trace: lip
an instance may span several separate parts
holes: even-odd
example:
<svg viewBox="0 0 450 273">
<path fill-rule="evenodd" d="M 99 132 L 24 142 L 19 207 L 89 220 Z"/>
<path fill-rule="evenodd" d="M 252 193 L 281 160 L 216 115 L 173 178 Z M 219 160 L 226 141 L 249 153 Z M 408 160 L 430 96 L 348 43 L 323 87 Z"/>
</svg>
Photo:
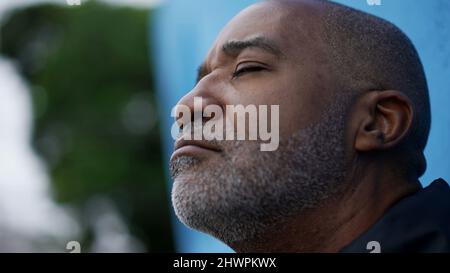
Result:
<svg viewBox="0 0 450 273">
<path fill-rule="evenodd" d="M 175 158 L 183 155 L 198 156 L 204 155 L 212 153 L 217 153 L 222 152 L 220 148 L 210 143 L 204 141 L 188 140 L 184 140 L 182 139 L 175 142 L 175 148 L 170 160 L 176 159 Z"/>
</svg>

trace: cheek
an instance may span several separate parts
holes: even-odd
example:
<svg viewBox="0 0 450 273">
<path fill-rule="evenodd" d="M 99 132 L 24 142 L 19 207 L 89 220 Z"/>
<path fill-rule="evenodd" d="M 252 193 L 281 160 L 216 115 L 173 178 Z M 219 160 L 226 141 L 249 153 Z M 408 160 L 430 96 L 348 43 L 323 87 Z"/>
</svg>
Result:
<svg viewBox="0 0 450 273">
<path fill-rule="evenodd" d="M 278 124 L 280 138 L 288 137 L 299 128 L 300 128 L 303 123 L 303 117 L 306 116 L 302 114 L 303 105 L 298 103 L 299 99 L 293 95 L 285 95 L 291 90 L 278 90 L 275 88 L 271 89 L 260 90 L 254 93 L 250 92 L 237 96 L 227 97 L 227 104 L 232 105 L 236 105 L 241 104 L 245 106 L 251 105 L 255 105 L 258 113 L 258 123 L 262 118 L 266 119 L 270 131 L 274 130 L 270 125 L 272 121 L 277 122 Z M 262 105 L 267 106 L 267 112 L 261 116 L 259 110 Z M 276 114 L 272 120 L 272 114 Z M 277 113 L 278 118 L 275 117 Z"/>
<path fill-rule="evenodd" d="M 271 85 L 266 85 L 264 90 L 262 90 L 257 94 L 252 95 L 251 98 L 253 98 L 251 103 L 255 103 L 257 105 L 268 105 L 270 110 L 270 105 L 279 105 L 279 128 L 280 138 L 285 138 L 289 137 L 298 130 L 309 125 L 314 118 L 314 111 L 316 108 L 309 95 L 306 91 L 294 84 L 288 84 L 289 82 L 286 81 Z"/>
<path fill-rule="evenodd" d="M 300 76 L 295 70 L 291 69 L 290 71 L 281 71 L 274 75 L 270 75 L 256 79 L 243 82 L 234 86 L 230 86 L 224 96 L 224 100 L 226 104 L 233 105 L 241 104 L 245 106 L 250 105 L 260 106 L 261 105 L 267 105 L 270 113 L 270 105 L 279 105 L 279 132 L 281 138 L 287 138 L 300 129 L 308 126 L 314 123 L 323 104 L 324 99 L 322 90 L 318 90 L 318 87 L 312 85 L 312 81 Z"/>
<path fill-rule="evenodd" d="M 314 125 L 319 121 L 324 108 L 328 103 L 327 95 L 328 91 L 319 83 L 315 80 L 315 77 L 297 73 L 286 73 L 278 88 L 277 87 L 278 93 L 273 97 L 277 97 L 280 107 L 280 131 L 282 136 L 290 136 L 300 129 Z"/>
</svg>

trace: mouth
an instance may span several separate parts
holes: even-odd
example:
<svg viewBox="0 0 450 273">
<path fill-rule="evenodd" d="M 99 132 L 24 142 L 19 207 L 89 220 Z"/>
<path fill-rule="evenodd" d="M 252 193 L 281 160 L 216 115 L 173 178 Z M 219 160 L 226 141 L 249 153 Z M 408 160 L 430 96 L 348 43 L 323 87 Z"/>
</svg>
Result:
<svg viewBox="0 0 450 273">
<path fill-rule="evenodd" d="M 202 157 L 221 152 L 222 151 L 217 145 L 213 145 L 212 143 L 204 141 L 188 140 L 182 140 L 182 139 L 175 142 L 175 146 L 174 151 L 170 159 L 171 161 L 175 159 L 180 156 L 185 156 Z"/>
</svg>

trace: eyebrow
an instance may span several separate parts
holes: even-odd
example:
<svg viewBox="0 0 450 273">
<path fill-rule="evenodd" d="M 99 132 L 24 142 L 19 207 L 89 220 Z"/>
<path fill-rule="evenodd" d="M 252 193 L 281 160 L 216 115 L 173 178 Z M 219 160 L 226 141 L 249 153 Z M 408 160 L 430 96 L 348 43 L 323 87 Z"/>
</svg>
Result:
<svg viewBox="0 0 450 273">
<path fill-rule="evenodd" d="M 244 50 L 248 48 L 258 48 L 268 52 L 277 57 L 280 57 L 282 54 L 278 47 L 272 41 L 265 37 L 261 36 L 257 36 L 249 39 L 238 41 L 240 40 L 231 40 L 225 43 L 222 47 L 223 52 L 229 55 L 236 56 L 240 54 Z"/>
<path fill-rule="evenodd" d="M 244 50 L 250 48 L 256 48 L 261 49 L 273 55 L 278 58 L 284 56 L 280 49 L 276 46 L 274 42 L 265 37 L 261 36 L 257 36 L 255 37 L 244 40 L 231 40 L 226 42 L 222 47 L 222 51 L 226 54 L 232 56 L 237 56 Z M 208 74 L 208 71 L 206 63 L 203 63 L 198 69 L 197 78 L 196 82 L 198 83 L 202 78 Z"/>
</svg>

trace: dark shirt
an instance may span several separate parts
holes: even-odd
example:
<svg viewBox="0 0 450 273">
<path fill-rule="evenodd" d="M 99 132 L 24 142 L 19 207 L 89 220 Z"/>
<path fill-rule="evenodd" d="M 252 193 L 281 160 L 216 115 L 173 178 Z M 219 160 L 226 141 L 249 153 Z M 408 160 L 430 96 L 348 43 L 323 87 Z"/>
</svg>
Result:
<svg viewBox="0 0 450 273">
<path fill-rule="evenodd" d="M 442 179 L 438 179 L 426 187 L 413 194 L 402 199 L 393 206 L 367 231 L 340 251 L 344 253 L 368 253 L 375 248 L 382 253 L 402 252 L 417 253 L 425 253 L 450 252 L 450 186 Z"/>
</svg>

